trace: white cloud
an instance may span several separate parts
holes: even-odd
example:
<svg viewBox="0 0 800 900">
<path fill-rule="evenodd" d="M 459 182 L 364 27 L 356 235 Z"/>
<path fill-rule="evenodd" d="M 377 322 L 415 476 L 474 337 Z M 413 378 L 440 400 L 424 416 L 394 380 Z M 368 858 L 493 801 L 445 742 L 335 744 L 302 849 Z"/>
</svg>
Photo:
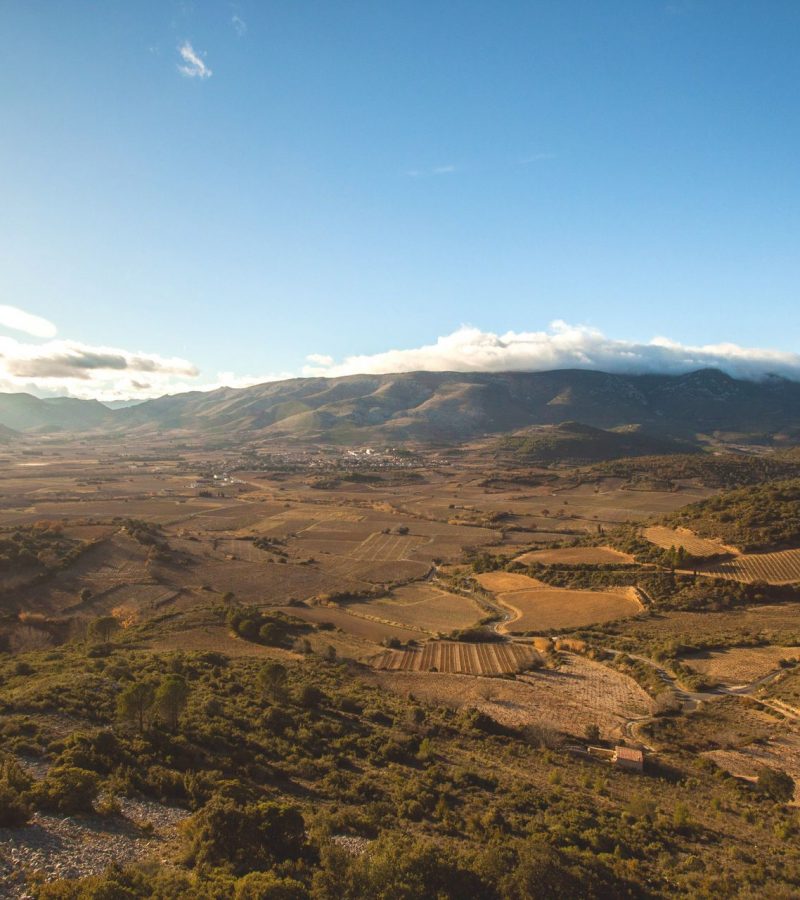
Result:
<svg viewBox="0 0 800 900">
<path fill-rule="evenodd" d="M 302 375 L 331 377 L 354 374 L 381 374 L 424 370 L 472 372 L 531 371 L 565 368 L 595 369 L 609 372 L 654 373 L 680 373 L 707 367 L 718 368 L 736 377 L 757 378 L 770 373 L 800 380 L 800 354 L 767 349 L 741 347 L 735 344 L 683 345 L 659 336 L 643 344 L 608 338 L 596 329 L 555 321 L 547 332 L 510 332 L 500 335 L 465 326 L 431 344 L 414 349 L 392 350 L 374 354 L 349 357 L 339 363 L 309 358 L 311 365 L 304 366 Z"/>
<path fill-rule="evenodd" d="M 37 344 L 0 336 L 0 391 L 26 391 L 45 396 L 64 395 L 85 398 L 111 399 L 158 396 L 172 389 L 191 389 L 190 381 L 199 375 L 197 368 L 187 360 L 102 346 L 92 346 L 69 340 L 53 340 Z"/>
<path fill-rule="evenodd" d="M 194 49 L 189 41 L 184 41 L 184 43 L 178 47 L 179 54 L 183 62 L 177 65 L 179 72 L 187 77 L 205 79 L 211 77 L 213 73 L 202 58 Z"/>
<path fill-rule="evenodd" d="M 43 318 L 9 305 L 0 305 L 0 327 L 6 328 L 36 337 L 45 339 L 54 337 L 57 332 L 56 326 L 51 322 Z"/>
<path fill-rule="evenodd" d="M 247 24 L 238 14 L 234 14 L 231 19 L 231 22 L 234 29 L 239 37 L 243 37 L 247 31 Z"/>
<path fill-rule="evenodd" d="M 323 354 L 310 354 L 305 357 L 311 363 L 321 366 L 330 366 L 334 364 L 334 358 L 331 356 Z"/>
</svg>

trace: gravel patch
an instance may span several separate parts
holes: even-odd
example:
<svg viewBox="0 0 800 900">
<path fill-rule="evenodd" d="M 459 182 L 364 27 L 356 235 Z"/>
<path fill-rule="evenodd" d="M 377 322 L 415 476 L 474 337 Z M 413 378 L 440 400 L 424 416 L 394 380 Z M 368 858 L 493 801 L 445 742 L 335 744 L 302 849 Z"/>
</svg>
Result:
<svg viewBox="0 0 800 900">
<path fill-rule="evenodd" d="M 68 817 L 35 813 L 29 824 L 20 828 L 0 828 L 0 898 L 17 898 L 23 900 L 32 896 L 26 886 L 31 874 L 48 882 L 61 878 L 78 878 L 101 873 L 113 864 L 126 864 L 152 857 L 161 858 L 162 846 L 175 837 L 178 824 L 190 814 L 185 810 L 149 801 L 120 798 L 121 815 L 106 817 L 95 815 Z"/>
</svg>

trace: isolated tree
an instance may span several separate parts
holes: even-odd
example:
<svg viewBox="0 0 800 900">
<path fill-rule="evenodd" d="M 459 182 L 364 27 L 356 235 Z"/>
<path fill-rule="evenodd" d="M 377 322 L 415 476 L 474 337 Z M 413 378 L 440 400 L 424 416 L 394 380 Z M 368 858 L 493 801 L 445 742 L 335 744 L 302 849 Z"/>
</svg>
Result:
<svg viewBox="0 0 800 900">
<path fill-rule="evenodd" d="M 91 637 L 101 639 L 105 644 L 109 641 L 111 637 L 120 627 L 119 621 L 113 616 L 102 616 L 92 621 L 89 627 L 89 633 Z"/>
<path fill-rule="evenodd" d="M 79 594 L 79 598 L 81 602 L 85 603 L 92 598 L 93 594 L 90 588 L 84 587 Z"/>
<path fill-rule="evenodd" d="M 161 682 L 155 693 L 154 701 L 159 713 L 173 732 L 177 730 L 179 719 L 187 703 L 189 691 L 186 681 L 182 676 L 175 674 L 167 677 Z"/>
<path fill-rule="evenodd" d="M 286 668 L 280 663 L 273 662 L 263 666 L 259 672 L 257 678 L 263 693 L 275 702 L 281 702 L 286 699 L 287 691 L 288 674 Z"/>
<path fill-rule="evenodd" d="M 601 734 L 599 726 L 593 723 L 586 726 L 585 733 L 585 737 L 588 743 L 593 744 L 597 744 L 601 739 Z"/>
<path fill-rule="evenodd" d="M 324 659 L 329 662 L 335 662 L 337 658 L 337 653 L 335 647 L 329 645 L 326 649 L 324 653 Z"/>
<path fill-rule="evenodd" d="M 137 724 L 139 731 L 143 731 L 146 717 L 153 705 L 155 697 L 155 690 L 151 682 L 141 681 L 128 686 L 119 696 L 117 703 L 117 711 L 120 718 Z"/>
</svg>

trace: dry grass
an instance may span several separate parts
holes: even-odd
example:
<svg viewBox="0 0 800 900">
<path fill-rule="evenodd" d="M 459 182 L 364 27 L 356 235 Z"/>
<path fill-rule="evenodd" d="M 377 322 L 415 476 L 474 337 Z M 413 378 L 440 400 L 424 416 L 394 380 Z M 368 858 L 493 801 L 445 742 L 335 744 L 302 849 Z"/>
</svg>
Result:
<svg viewBox="0 0 800 900">
<path fill-rule="evenodd" d="M 697 557 L 710 556 L 721 554 L 736 553 L 735 549 L 716 541 L 700 538 L 691 531 L 684 528 L 673 529 L 662 526 L 652 526 L 645 529 L 643 533 L 646 539 L 660 547 L 666 549 L 682 547 L 690 554 Z"/>
<path fill-rule="evenodd" d="M 572 547 L 528 552 L 518 557 L 516 561 L 528 565 L 533 563 L 579 565 L 577 564 L 600 565 L 606 565 L 625 564 L 634 562 L 633 556 L 611 548 L 612 547 Z"/>
<path fill-rule="evenodd" d="M 284 659 L 298 659 L 299 655 L 280 648 L 264 646 L 235 637 L 225 625 L 207 625 L 169 633 L 150 642 L 147 646 L 154 651 L 217 652 L 233 657 L 250 657 Z"/>
<path fill-rule="evenodd" d="M 728 750 L 719 750 L 709 751 L 703 754 L 734 776 L 754 780 L 758 777 L 759 770 L 765 766 L 785 771 L 795 780 L 796 786 L 794 804 L 800 802 L 797 785 L 800 785 L 800 735 L 794 732 L 774 736 L 764 742 L 755 743 L 743 748 Z"/>
</svg>

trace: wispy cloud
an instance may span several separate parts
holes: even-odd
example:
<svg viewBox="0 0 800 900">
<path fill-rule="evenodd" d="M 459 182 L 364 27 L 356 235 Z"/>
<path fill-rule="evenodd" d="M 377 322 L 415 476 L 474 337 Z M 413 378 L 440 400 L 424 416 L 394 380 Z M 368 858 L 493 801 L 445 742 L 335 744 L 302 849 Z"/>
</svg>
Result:
<svg viewBox="0 0 800 900">
<path fill-rule="evenodd" d="M 231 19 L 231 23 L 236 33 L 239 37 L 243 37 L 246 33 L 248 29 L 247 23 L 238 14 L 234 14 Z"/>
<path fill-rule="evenodd" d="M 193 78 L 207 79 L 211 77 L 213 72 L 207 65 L 200 55 L 194 49 L 192 45 L 189 41 L 186 41 L 177 48 L 182 61 L 177 66 L 179 72 L 186 77 Z"/>
<path fill-rule="evenodd" d="M 416 178 L 442 175 L 455 173 L 458 169 L 454 164 L 445 164 L 432 167 L 417 169 L 413 169 L 407 170 L 405 174 L 409 177 Z"/>
<path fill-rule="evenodd" d="M 20 332 L 36 337 L 45 339 L 54 337 L 57 332 L 56 326 L 51 322 L 39 316 L 32 314 L 13 306 L 5 305 L 0 305 L 0 327 Z"/>
<path fill-rule="evenodd" d="M 519 165 L 527 165 L 539 162 L 555 159 L 555 153 L 540 152 L 523 157 L 518 162 Z"/>
<path fill-rule="evenodd" d="M 424 370 L 473 372 L 532 371 L 565 368 L 596 369 L 611 372 L 647 373 L 680 373 L 713 366 L 738 377 L 757 378 L 770 373 L 800 380 L 800 354 L 760 348 L 748 348 L 733 344 L 684 345 L 659 336 L 644 344 L 609 338 L 596 329 L 555 321 L 547 332 L 510 332 L 500 335 L 465 326 L 431 344 L 412 349 L 392 350 L 370 355 L 352 356 L 338 363 L 318 363 L 304 366 L 303 374 L 307 376 L 337 376 L 355 374 L 381 374 Z"/>
</svg>

